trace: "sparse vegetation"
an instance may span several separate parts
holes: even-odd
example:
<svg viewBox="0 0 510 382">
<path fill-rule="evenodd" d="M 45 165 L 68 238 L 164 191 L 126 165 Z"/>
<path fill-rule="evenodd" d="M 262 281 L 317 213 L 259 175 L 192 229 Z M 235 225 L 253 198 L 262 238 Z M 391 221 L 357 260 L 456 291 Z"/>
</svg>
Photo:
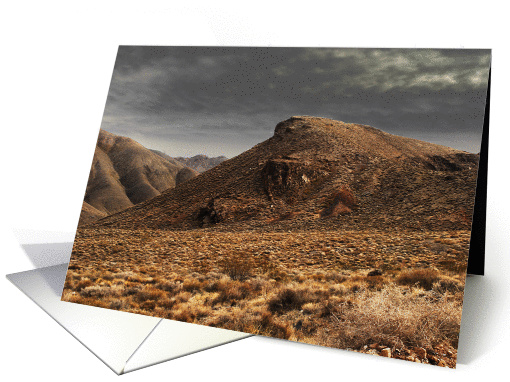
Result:
<svg viewBox="0 0 510 382">
<path fill-rule="evenodd" d="M 435 282 L 439 281 L 439 273 L 436 269 L 424 268 L 422 269 L 413 269 L 405 271 L 400 274 L 397 279 L 397 283 L 401 285 L 409 285 L 411 286 L 416 285 L 426 290 L 431 290 Z"/>
<path fill-rule="evenodd" d="M 443 268 L 439 259 L 445 251 L 438 252 L 435 245 L 419 247 L 423 239 L 420 233 L 390 234 L 346 231 L 342 232 L 284 233 L 259 235 L 251 232 L 226 233 L 204 230 L 195 236 L 187 232 L 169 232 L 147 231 L 138 238 L 127 231 L 115 231 L 119 239 L 131 234 L 122 251 L 111 251 L 99 242 L 94 257 L 79 247 L 87 241 L 88 230 L 81 230 L 66 280 L 63 299 L 68 301 L 287 339 L 377 354 L 388 347 L 394 357 L 454 367 L 464 285 L 465 257 L 460 250 L 456 257 L 460 272 L 452 272 L 448 262 Z M 449 233 L 439 232 L 435 234 L 448 251 L 469 241 L 469 231 L 456 231 Z M 394 242 L 405 248 L 418 248 L 405 257 L 390 248 Z M 428 349 L 430 354 L 444 354 L 434 361 L 420 355 L 414 348 Z M 221 253 L 217 259 L 203 256 L 205 245 Z M 187 246 L 186 252 L 179 252 L 171 245 L 177 238 Z M 136 248 L 141 244 L 161 252 L 138 252 Z M 104 241 L 109 240 L 112 231 L 104 231 Z M 302 253 L 296 254 L 292 248 L 299 248 Z M 102 236 L 91 232 L 95 239 Z"/>
</svg>

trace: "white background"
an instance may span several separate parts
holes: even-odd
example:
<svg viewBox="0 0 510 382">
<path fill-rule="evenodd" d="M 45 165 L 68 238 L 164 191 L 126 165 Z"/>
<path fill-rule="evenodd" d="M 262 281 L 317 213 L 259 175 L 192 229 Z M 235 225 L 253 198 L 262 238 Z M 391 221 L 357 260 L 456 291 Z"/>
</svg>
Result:
<svg viewBox="0 0 510 382">
<path fill-rule="evenodd" d="M 21 238 L 13 233 L 18 229 L 31 229 L 37 231 L 64 232 L 59 238 L 72 242 L 77 223 L 118 45 L 242 45 L 277 46 L 391 47 L 493 48 L 490 156 L 489 161 L 487 270 L 478 299 L 480 312 L 463 333 L 460 346 L 468 344 L 456 371 L 264 338 L 252 338 L 124 375 L 122 379 L 225 381 L 234 380 L 308 380 L 318 381 L 343 380 L 473 380 L 505 378 L 510 344 L 509 325 L 509 236 L 508 159 L 509 52 L 506 37 L 509 31 L 506 11 L 495 2 L 403 2 L 384 1 L 369 3 L 314 2 L 279 4 L 275 1 L 230 3 L 217 1 L 174 6 L 168 2 L 96 1 L 78 2 L 60 1 L 18 1 L 1 7 L 0 89 L 1 167 L 0 171 L 1 275 L 34 268 L 17 244 Z M 41 310 L 6 280 L 1 278 L 1 373 L 11 377 L 81 381 L 115 379 L 115 375 Z M 35 243 L 40 236 L 27 237 Z"/>
</svg>

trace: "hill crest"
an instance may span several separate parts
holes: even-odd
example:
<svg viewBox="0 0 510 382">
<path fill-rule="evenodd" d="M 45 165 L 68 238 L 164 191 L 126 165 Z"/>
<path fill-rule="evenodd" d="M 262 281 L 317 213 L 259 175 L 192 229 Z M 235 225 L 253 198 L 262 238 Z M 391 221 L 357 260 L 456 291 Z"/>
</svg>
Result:
<svg viewBox="0 0 510 382">
<path fill-rule="evenodd" d="M 245 228 L 268 225 L 275 228 L 320 226 L 329 227 L 348 225 L 360 229 L 371 225 L 383 228 L 390 223 L 420 230 L 421 225 L 436 229 L 451 227 L 469 227 L 476 183 L 477 155 L 414 139 L 392 135 L 366 125 L 350 124 L 325 118 L 296 116 L 276 124 L 274 136 L 174 189 L 123 212 L 101 220 L 100 225 L 118 227 L 142 227 L 164 229 L 179 229 L 195 227 L 219 227 L 233 224 Z"/>
</svg>

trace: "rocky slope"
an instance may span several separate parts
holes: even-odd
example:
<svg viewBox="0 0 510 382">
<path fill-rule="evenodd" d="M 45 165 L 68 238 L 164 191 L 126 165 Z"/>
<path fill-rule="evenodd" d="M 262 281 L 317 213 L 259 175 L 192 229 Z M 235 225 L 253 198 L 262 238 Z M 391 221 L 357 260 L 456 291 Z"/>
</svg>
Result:
<svg viewBox="0 0 510 382">
<path fill-rule="evenodd" d="M 282 229 L 329 229 L 333 228 L 354 229 L 374 228 L 379 229 L 470 229 L 477 171 L 478 155 L 413 139 L 391 135 L 369 126 L 345 123 L 323 118 L 299 116 L 277 123 L 274 136 L 232 159 L 225 161 L 203 174 L 134 207 L 101 220 L 97 225 L 119 228 L 143 228 L 176 229 L 213 226 L 219 229 L 243 228 Z"/>
</svg>

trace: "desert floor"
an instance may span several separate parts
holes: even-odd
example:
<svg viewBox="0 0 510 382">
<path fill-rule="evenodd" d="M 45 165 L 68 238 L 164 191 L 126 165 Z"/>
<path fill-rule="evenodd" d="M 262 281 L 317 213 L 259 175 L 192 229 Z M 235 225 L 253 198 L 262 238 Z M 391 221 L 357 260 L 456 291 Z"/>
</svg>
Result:
<svg viewBox="0 0 510 382">
<path fill-rule="evenodd" d="M 63 293 L 64 301 L 84 304 L 304 342 L 455 368 L 470 231 L 450 231 L 430 232 L 398 230 L 376 231 L 324 231 L 278 232 L 267 230 L 232 232 L 212 228 L 182 231 L 142 230 L 138 231 L 101 228 L 79 228 Z"/>
</svg>

